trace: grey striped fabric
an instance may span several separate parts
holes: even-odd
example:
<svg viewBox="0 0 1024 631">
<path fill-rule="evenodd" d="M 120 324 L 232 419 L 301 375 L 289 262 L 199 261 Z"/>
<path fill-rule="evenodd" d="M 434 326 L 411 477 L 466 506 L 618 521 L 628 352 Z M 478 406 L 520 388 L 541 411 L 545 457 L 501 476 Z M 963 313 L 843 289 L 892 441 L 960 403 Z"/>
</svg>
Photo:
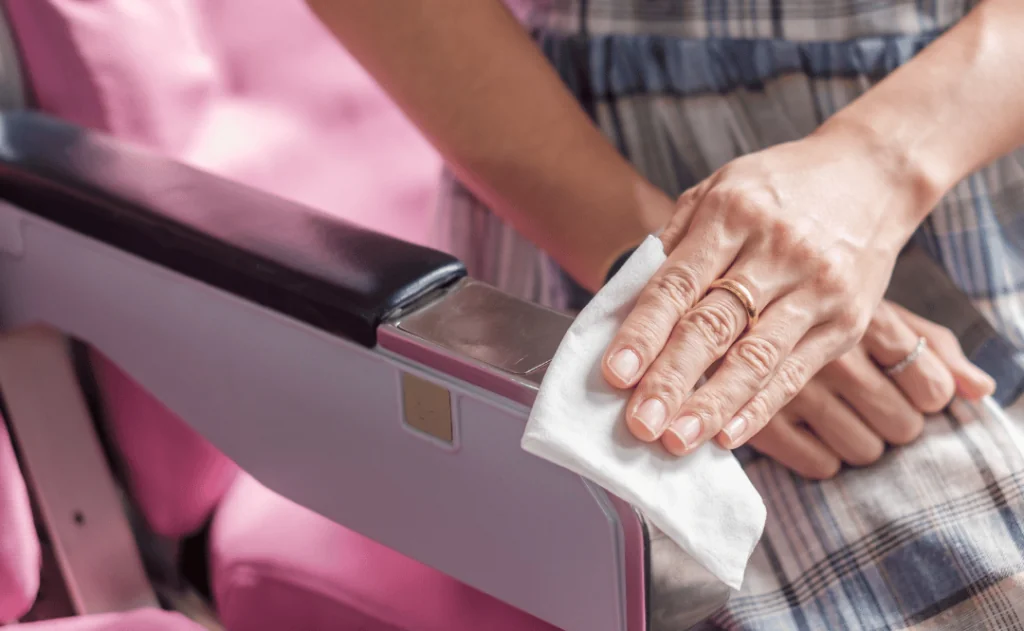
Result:
<svg viewBox="0 0 1024 631">
<path fill-rule="evenodd" d="M 652 182 L 674 197 L 735 157 L 804 136 L 938 37 L 972 8 L 974 0 L 537 0 L 525 23 L 564 81 L 613 144 Z M 770 509 L 765 537 L 754 556 L 742 591 L 705 626 L 726 629 L 1024 629 L 1024 402 L 1002 408 L 994 400 L 978 407 L 960 403 L 929 421 L 923 438 L 909 447 L 890 450 L 881 463 L 868 468 L 844 470 L 835 480 L 821 483 L 802 481 L 772 462 L 744 449 L 737 453 Z M 911 301 L 935 320 L 951 322 L 983 366 L 1005 366 L 1006 383 L 1019 384 L 1024 328 L 1024 151 L 1015 152 L 970 175 L 944 197 L 914 239 L 991 326 L 962 310 L 943 293 L 911 294 Z M 519 296 L 559 308 L 574 308 L 586 299 L 547 256 L 494 216 L 464 188 L 448 177 L 438 225 L 442 242 L 466 261 L 471 273 Z M 905 287 L 928 282 L 915 260 L 897 280 Z"/>
</svg>

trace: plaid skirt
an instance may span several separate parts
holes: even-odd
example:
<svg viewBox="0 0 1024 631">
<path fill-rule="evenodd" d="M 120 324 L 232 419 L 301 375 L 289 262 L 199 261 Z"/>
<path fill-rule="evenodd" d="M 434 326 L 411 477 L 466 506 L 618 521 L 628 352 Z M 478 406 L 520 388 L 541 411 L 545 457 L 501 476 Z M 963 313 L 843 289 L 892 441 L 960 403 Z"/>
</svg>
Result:
<svg viewBox="0 0 1024 631">
<path fill-rule="evenodd" d="M 674 197 L 740 155 L 805 136 L 952 26 L 972 8 L 973 0 L 536 0 L 526 22 L 540 47 L 608 139 L 653 183 Z M 764 538 L 752 559 L 742 591 L 706 626 L 727 629 L 1024 629 L 1024 402 L 1000 407 L 991 401 L 980 407 L 959 403 L 929 422 L 921 441 L 889 452 L 878 465 L 844 471 L 834 480 L 818 483 L 799 480 L 769 460 L 741 451 L 747 472 L 770 510 Z M 1020 358 L 1024 340 L 1024 153 L 1018 150 L 968 176 L 942 199 L 915 237 Z M 495 216 L 452 177 L 446 177 L 438 223 L 440 243 L 464 259 L 473 275 L 527 299 L 565 310 L 586 299 L 552 259 Z"/>
</svg>

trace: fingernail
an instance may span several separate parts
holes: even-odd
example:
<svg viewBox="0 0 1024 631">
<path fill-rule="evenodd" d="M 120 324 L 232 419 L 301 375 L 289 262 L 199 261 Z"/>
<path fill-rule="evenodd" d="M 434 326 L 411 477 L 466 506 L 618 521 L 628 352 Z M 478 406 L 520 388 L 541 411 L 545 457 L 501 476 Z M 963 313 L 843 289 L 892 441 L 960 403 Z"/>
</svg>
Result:
<svg viewBox="0 0 1024 631">
<path fill-rule="evenodd" d="M 639 406 L 634 414 L 634 419 L 640 422 L 650 433 L 652 439 L 659 435 L 666 419 L 667 413 L 665 405 L 661 400 L 654 398 L 646 400 Z"/>
<path fill-rule="evenodd" d="M 995 393 L 997 385 L 993 378 L 981 369 L 973 365 L 972 366 L 973 378 L 975 379 L 981 389 L 985 392 L 985 396 L 989 396 Z"/>
<path fill-rule="evenodd" d="M 738 442 L 745 432 L 747 428 L 747 422 L 745 418 L 739 416 L 732 419 L 722 430 L 729 439 L 730 443 L 734 443 Z"/>
<path fill-rule="evenodd" d="M 676 436 L 682 444 L 685 449 L 690 449 L 701 434 L 702 430 L 702 425 L 700 419 L 693 417 L 684 417 L 667 430 Z"/>
<path fill-rule="evenodd" d="M 611 358 L 609 362 L 609 367 L 614 374 L 625 383 L 631 382 L 639 370 L 640 366 L 640 357 L 633 351 L 629 349 L 623 349 L 615 353 Z"/>
</svg>

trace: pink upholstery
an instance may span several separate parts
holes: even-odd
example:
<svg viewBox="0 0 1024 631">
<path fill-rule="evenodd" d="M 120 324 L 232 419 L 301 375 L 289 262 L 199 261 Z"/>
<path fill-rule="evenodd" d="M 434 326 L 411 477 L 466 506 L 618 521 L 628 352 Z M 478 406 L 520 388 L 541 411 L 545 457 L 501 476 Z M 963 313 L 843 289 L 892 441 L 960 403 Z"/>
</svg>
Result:
<svg viewBox="0 0 1024 631">
<path fill-rule="evenodd" d="M 301 0 L 7 0 L 6 8 L 19 40 L 39 108 L 58 117 L 149 146 L 183 161 L 413 241 L 425 241 L 440 160 L 373 83 L 312 16 Z M 176 537 L 203 523 L 234 475 L 234 468 L 167 411 L 110 364 L 98 358 L 100 378 L 115 434 L 131 470 L 134 490 L 151 525 L 162 534 Z M 176 466 L 139 468 L 142 463 L 172 463 Z"/>
<path fill-rule="evenodd" d="M 106 416 L 114 442 L 119 445 L 127 467 L 130 484 L 138 505 L 153 529 L 167 536 L 179 536 L 196 531 L 203 525 L 237 475 L 237 467 L 190 427 L 179 420 L 157 400 L 102 354 L 93 351 L 91 364 L 97 383 L 104 396 Z"/>
<path fill-rule="evenodd" d="M 40 547 L 36 537 L 33 518 L 26 487 L 19 471 L 11 441 L 2 418 L 0 418 L 0 625 L 15 620 L 26 613 L 33 603 L 39 584 Z"/>
<path fill-rule="evenodd" d="M 31 83 L 41 109 L 62 118 L 152 147 L 187 162 L 415 242 L 426 242 L 439 159 L 369 79 L 335 43 L 298 0 L 7 0 L 7 7 L 27 61 Z M 196 529 L 219 501 L 211 544 L 215 597 L 226 626 L 232 631 L 302 629 L 550 631 L 548 626 L 280 498 L 243 474 L 98 353 L 93 361 L 113 431 L 129 467 L 133 489 L 149 522 L 162 534 L 174 536 Z M 83 627 L 33 626 L 33 630 L 163 629 L 165 617 L 77 621 Z"/>
<path fill-rule="evenodd" d="M 243 473 L 223 500 L 215 518 L 211 536 L 213 593 L 223 622 L 232 631 L 276 631 L 282 629 L 356 629 L 370 631 L 554 631 L 554 628 L 410 559 L 350 531 L 269 491 Z"/>
<path fill-rule="evenodd" d="M 41 622 L 12 625 L 4 628 L 13 631 L 205 631 L 202 627 L 179 614 L 153 610 L 140 610 L 129 613 L 97 615 Z"/>
<path fill-rule="evenodd" d="M 415 242 L 426 242 L 440 159 L 355 62 L 341 49 L 300 0 L 7 0 L 7 7 L 23 51 L 40 109 L 59 117 L 153 147 L 186 162 Z"/>
</svg>

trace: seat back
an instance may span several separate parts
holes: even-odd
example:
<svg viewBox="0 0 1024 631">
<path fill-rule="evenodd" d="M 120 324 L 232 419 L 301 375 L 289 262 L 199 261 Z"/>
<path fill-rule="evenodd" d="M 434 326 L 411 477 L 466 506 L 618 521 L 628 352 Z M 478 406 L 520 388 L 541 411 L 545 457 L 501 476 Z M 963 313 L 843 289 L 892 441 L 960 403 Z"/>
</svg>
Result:
<svg viewBox="0 0 1024 631">
<path fill-rule="evenodd" d="M 517 447 L 526 401 L 488 395 L 445 375 L 459 422 L 457 459 L 449 447 L 432 443 L 398 420 L 396 390 L 379 391 L 378 384 L 398 384 L 401 373 L 428 382 L 431 366 L 404 369 L 396 348 L 361 351 L 336 338 L 327 346 L 318 330 L 286 323 L 276 336 L 254 334 L 264 325 L 278 330 L 283 321 L 269 309 L 228 299 L 192 278 L 172 292 L 152 281 L 168 278 L 148 263 L 127 266 L 107 248 L 100 252 L 104 270 L 77 263 L 68 272 L 49 277 L 47 258 L 72 251 L 39 241 L 34 252 L 4 270 L 9 297 L 4 315 L 15 325 L 40 318 L 101 347 L 170 405 L 273 488 L 334 520 L 560 626 L 614 629 L 643 614 L 643 543 L 637 514 L 569 473 L 529 457 Z M 210 36 L 215 24 L 251 25 L 256 14 L 283 24 L 286 8 L 297 18 L 311 20 L 300 0 L 173 0 L 141 4 L 132 0 L 10 0 L 8 10 L 18 32 L 38 107 L 61 118 L 139 142 L 179 160 L 313 206 L 330 209 L 382 232 L 396 234 L 399 214 L 381 214 L 382 208 L 418 208 L 421 189 L 382 182 L 381 173 L 402 182 L 432 180 L 437 158 L 425 150 L 433 166 L 418 178 L 397 174 L 392 150 L 372 154 L 366 144 L 388 147 L 360 103 L 345 102 L 343 88 L 289 83 L 288 96 L 307 90 L 308 102 L 279 101 L 257 90 L 259 73 L 246 73 L 216 43 L 234 41 L 229 34 Z M 171 535 L 205 518 L 221 494 L 210 478 L 224 473 L 195 441 L 181 440 L 167 470 L 146 471 L 181 421 L 101 357 L 97 373 L 115 436 L 131 470 L 131 484 L 146 517 L 158 530 Z M 210 204 L 189 204 L 189 186 L 174 187 L 177 170 L 155 163 L 156 183 L 137 174 L 150 172 L 123 161 L 106 175 L 156 194 L 155 208 L 218 216 Z M 310 42 L 317 33 L 325 47 L 318 56 L 308 49 L 292 67 L 318 70 L 308 78 L 325 84 L 328 50 L 344 65 L 340 52 L 315 23 L 308 21 Z M 209 367 L 228 357 L 233 365 L 271 371 L 217 392 Z M 33 153 L 34 142 L 17 147 L 6 158 L 31 170 L 35 158 L 55 158 L 73 171 L 83 158 L 71 150 Z M 243 308 L 251 328 L 229 314 L 219 321 L 231 325 L 214 333 L 215 306 L 198 314 L 186 292 L 196 290 L 230 310 Z M 279 202 L 211 181 L 210 200 L 229 188 L 239 206 L 279 207 Z M 58 239 L 73 238 L 86 260 L 98 253 L 65 231 L 28 218 L 24 224 Z M 248 355 L 263 352 L 253 338 L 287 347 L 297 355 L 266 363 Z M 204 334 L 188 340 L 161 323 L 170 316 L 190 319 Z M 341 263 L 349 284 L 365 278 L 354 265 L 365 253 L 352 253 L 332 242 L 334 254 L 351 254 Z M 339 177 L 339 162 L 357 156 L 375 177 Z M 143 350 L 157 338 L 183 363 L 161 365 L 161 358 Z M 342 403 L 359 402 L 362 413 L 344 428 L 336 422 Z M 373 487 L 340 472 L 339 460 L 360 473 L 379 471 Z M 370 182 L 385 194 L 365 202 L 352 181 Z M 152 307 L 146 318 L 112 320 L 106 313 Z M 367 136 L 347 147 L 344 130 L 356 120 Z M 372 452 L 406 460 L 405 470 L 368 459 Z M 108 95 L 129 87 L 127 96 L 74 103 L 86 94 Z M 294 263 L 309 251 L 279 251 L 278 264 Z M 121 156 L 84 136 L 85 145 L 116 161 Z M 118 55 L 103 48 L 104 38 L 126 39 Z M 290 396 L 278 396 L 256 385 L 281 382 Z M 166 497 L 167 490 L 192 488 L 200 497 Z M 85 297 L 82 311 L 51 307 Z M 180 523 L 162 523 L 159 507 L 181 519 Z M 332 479 L 330 487 L 311 488 L 310 479 Z M 420 143 L 410 132 L 401 155 Z M 247 436 L 240 426 L 260 427 L 261 436 Z M 419 529 L 410 528 L 404 514 L 419 516 Z M 9 132 L 28 131 L 11 117 Z M 180 56 L 153 58 L 180 46 Z M 146 481 L 148 472 L 161 477 L 166 485 Z M 391 340 L 408 342 L 396 325 Z M 128 271 L 134 290 L 117 280 Z M 218 234 L 219 227 L 205 221 L 206 234 Z M 437 473 L 445 492 L 429 484 Z M 359 443 L 394 447 L 364 450 Z M 387 163 L 365 158 L 387 155 Z M 315 234 L 325 243 L 330 230 Z M 88 38 L 101 48 L 82 46 Z M 8 221 L 20 214 L 0 212 Z M 136 300 L 120 299 L 127 290 Z"/>
<path fill-rule="evenodd" d="M 144 145 L 175 159 L 294 200 L 342 214 L 347 219 L 418 243 L 425 239 L 439 159 L 360 68 L 334 42 L 299 0 L 171 0 L 141 3 L 136 0 L 8 0 L 6 10 L 16 35 L 36 108 L 62 119 Z M 94 367 L 112 433 L 126 463 L 134 496 L 151 527 L 161 535 L 180 536 L 202 526 L 236 475 L 237 468 L 103 356 L 95 356 Z"/>
</svg>

